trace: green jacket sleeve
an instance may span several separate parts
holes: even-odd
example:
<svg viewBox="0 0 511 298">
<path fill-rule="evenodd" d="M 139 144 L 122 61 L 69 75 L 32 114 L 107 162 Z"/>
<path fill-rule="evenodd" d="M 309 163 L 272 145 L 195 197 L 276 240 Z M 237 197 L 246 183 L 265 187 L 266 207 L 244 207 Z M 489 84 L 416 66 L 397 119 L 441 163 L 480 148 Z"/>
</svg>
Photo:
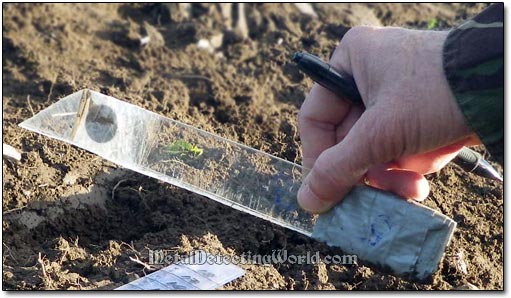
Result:
<svg viewBox="0 0 511 298">
<path fill-rule="evenodd" d="M 501 3 L 492 5 L 476 16 L 450 31 L 444 45 L 443 54 L 444 70 L 448 81 L 467 122 L 478 135 L 494 159 L 503 165 L 504 111 L 504 68 L 503 64 L 504 52 L 504 33 L 503 29 L 504 7 Z"/>
</svg>

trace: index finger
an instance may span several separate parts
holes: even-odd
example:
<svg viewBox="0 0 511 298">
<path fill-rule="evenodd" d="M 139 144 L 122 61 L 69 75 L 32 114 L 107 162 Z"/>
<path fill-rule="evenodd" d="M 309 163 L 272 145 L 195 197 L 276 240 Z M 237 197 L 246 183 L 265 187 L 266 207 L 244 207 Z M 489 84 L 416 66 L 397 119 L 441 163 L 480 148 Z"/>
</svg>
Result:
<svg viewBox="0 0 511 298">
<path fill-rule="evenodd" d="M 298 120 L 299 132 L 302 144 L 303 166 L 310 169 L 319 155 L 325 150 L 333 146 L 338 142 L 336 132 L 337 126 L 341 124 L 351 109 L 351 104 L 336 95 L 322 86 L 315 84 L 303 103 L 300 110 Z"/>
</svg>

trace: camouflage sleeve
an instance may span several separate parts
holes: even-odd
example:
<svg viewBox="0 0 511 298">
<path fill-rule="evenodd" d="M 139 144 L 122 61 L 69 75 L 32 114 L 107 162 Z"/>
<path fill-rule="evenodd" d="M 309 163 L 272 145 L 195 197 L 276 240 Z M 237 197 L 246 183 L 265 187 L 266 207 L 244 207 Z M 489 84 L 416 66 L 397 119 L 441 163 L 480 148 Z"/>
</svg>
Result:
<svg viewBox="0 0 511 298">
<path fill-rule="evenodd" d="M 504 33 L 503 29 L 504 7 L 501 3 L 490 6 L 478 15 L 450 31 L 446 40 L 443 53 L 444 70 L 448 81 L 468 124 L 478 135 L 494 159 L 503 165 L 504 98 L 504 68 L 503 64 L 504 52 Z"/>
</svg>

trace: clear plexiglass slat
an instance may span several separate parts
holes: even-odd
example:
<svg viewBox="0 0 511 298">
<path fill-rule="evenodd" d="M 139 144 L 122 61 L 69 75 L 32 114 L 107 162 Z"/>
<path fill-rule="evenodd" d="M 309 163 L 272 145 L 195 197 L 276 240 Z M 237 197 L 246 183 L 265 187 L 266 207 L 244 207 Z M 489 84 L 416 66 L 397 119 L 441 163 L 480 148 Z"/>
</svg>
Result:
<svg viewBox="0 0 511 298">
<path fill-rule="evenodd" d="M 112 97 L 93 91 L 81 90 L 62 99 L 21 124 L 22 127 L 53 138 L 67 142 L 96 154 L 112 162 L 132 170 L 205 196 L 235 208 L 304 234 L 310 236 L 314 225 L 315 217 L 299 208 L 296 199 L 296 195 L 302 180 L 302 168 L 298 165 L 246 146 L 165 117 Z M 86 99 L 89 94 L 89 103 L 82 117 L 78 117 L 81 102 Z"/>
</svg>

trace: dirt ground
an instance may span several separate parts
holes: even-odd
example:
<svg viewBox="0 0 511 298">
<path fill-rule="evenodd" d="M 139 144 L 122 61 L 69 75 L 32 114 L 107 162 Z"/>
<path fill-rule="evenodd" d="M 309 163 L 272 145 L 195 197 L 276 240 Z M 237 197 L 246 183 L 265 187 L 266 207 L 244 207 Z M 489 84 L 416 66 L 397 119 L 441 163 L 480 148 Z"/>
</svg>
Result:
<svg viewBox="0 0 511 298">
<path fill-rule="evenodd" d="M 297 163 L 302 162 L 296 118 L 299 107 L 312 83 L 296 70 L 288 60 L 296 50 L 307 50 L 326 59 L 349 27 L 357 24 L 392 25 L 423 29 L 434 24 L 435 29 L 445 29 L 480 11 L 485 4 L 316 4 L 317 19 L 301 13 L 292 4 L 250 4 L 245 8 L 250 37 L 243 39 L 238 31 L 229 31 L 217 6 L 210 4 L 194 4 L 190 19 L 175 7 L 157 4 L 3 4 L 2 64 L 3 82 L 3 141 L 23 151 L 20 163 L 3 162 L 3 289 L 113 289 L 149 272 L 129 258 L 137 256 L 147 262 L 149 249 L 170 249 L 179 254 L 201 249 L 214 253 L 236 255 L 250 251 L 255 254 L 266 254 L 275 249 L 287 249 L 291 255 L 319 251 L 321 255 L 339 254 L 339 250 L 189 192 L 121 168 L 81 149 L 21 129 L 18 124 L 66 95 L 83 88 L 97 90 L 163 115 L 240 142 Z M 503 190 L 501 185 L 464 173 L 455 166 L 449 166 L 440 173 L 429 176 L 433 191 L 425 204 L 453 218 L 459 225 L 437 273 L 429 280 L 420 282 L 403 279 L 360 260 L 357 265 L 245 265 L 246 275 L 226 285 L 223 289 L 286 289 L 290 290 L 357 289 L 452 289 L 472 284 L 481 289 L 503 289 Z M 211 38 L 224 32 L 223 43 L 213 53 L 197 48 L 198 39 Z M 140 34 L 152 37 L 148 45 L 140 46 Z M 465 273 L 461 264 L 468 266 Z"/>
</svg>

